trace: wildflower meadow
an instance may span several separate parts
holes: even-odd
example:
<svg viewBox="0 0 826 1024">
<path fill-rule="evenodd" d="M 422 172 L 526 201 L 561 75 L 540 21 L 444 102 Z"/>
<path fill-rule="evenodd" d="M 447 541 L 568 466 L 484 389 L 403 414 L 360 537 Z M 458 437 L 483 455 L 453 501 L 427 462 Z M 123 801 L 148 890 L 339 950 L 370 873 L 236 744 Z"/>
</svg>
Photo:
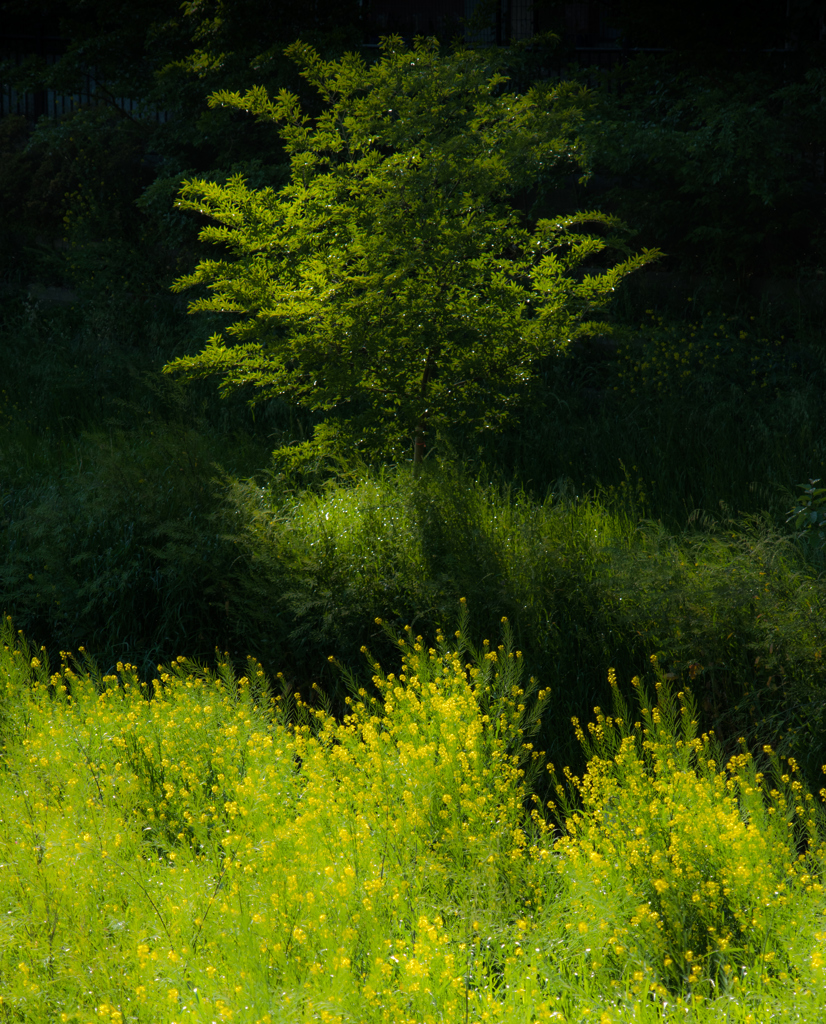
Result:
<svg viewBox="0 0 826 1024">
<path fill-rule="evenodd" d="M 349 682 L 348 713 L 339 721 L 325 709 L 321 693 L 309 703 L 269 685 L 255 660 L 239 678 L 227 662 L 211 671 L 181 657 L 146 681 L 128 663 L 103 676 L 89 659 L 65 657 L 55 673 L 6 619 L 0 667 L 3 758 L 0 774 L 0 1020 L 31 1022 L 324 1022 L 601 1021 L 813 1021 L 826 1003 L 822 811 L 791 763 L 741 750 L 726 756 L 711 734 L 699 735 L 692 695 L 674 691 L 653 662 L 654 690 L 636 678 L 626 688 L 610 677 L 615 706 L 576 730 L 588 760 L 583 776 L 556 770 L 532 741 L 549 692 L 524 675 L 524 659 L 503 619 L 501 642 L 469 643 L 465 604 L 456 635 L 427 641 L 409 630 L 396 640 L 399 668 L 386 674 L 378 664 Z M 536 795 L 544 775 L 554 796 L 544 802 Z"/>
</svg>

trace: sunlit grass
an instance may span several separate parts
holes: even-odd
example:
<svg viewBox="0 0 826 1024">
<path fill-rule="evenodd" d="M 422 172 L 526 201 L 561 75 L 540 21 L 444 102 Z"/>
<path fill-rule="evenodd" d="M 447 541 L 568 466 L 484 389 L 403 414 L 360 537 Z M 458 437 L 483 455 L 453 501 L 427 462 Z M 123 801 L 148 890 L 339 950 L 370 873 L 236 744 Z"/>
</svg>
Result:
<svg viewBox="0 0 826 1024">
<path fill-rule="evenodd" d="M 583 716 L 604 697 L 608 666 L 630 678 L 656 650 L 667 672 L 693 681 L 705 726 L 715 723 L 727 740 L 743 734 L 795 750 L 811 780 L 826 757 L 823 666 L 824 550 L 786 522 L 801 482 L 824 474 L 822 348 L 814 329 L 759 314 L 668 315 L 628 308 L 611 344 L 597 340 L 543 369 L 543 382 L 509 434 L 457 445 L 452 458 L 431 459 L 415 481 L 406 467 L 320 466 L 298 477 L 283 473 L 283 461 L 265 469 L 272 447 L 302 438 L 308 428 L 285 406 L 257 410 L 255 422 L 242 404 L 221 403 L 206 382 L 184 395 L 156 370 L 175 353 L 199 346 L 173 308 L 149 308 L 125 297 L 57 310 L 21 298 L 3 305 L 4 381 L 0 404 L 0 606 L 53 654 L 85 643 L 110 671 L 119 659 L 134 661 L 145 676 L 180 650 L 205 659 L 219 646 L 241 661 L 248 652 L 304 690 L 317 679 L 337 701 L 344 695 L 327 655 L 354 667 L 363 643 L 388 652 L 374 617 L 428 631 L 450 626 L 457 597 L 468 596 L 477 628 L 489 632 L 505 612 L 532 671 L 547 679 L 566 678 L 553 697 L 556 717 Z M 548 730 L 543 741 L 559 760 L 577 759 L 568 731 Z M 664 391 L 639 369 L 649 354 L 659 367 L 681 367 Z M 680 339 L 709 351 L 684 365 Z M 757 387 L 750 382 L 755 355 L 763 360 Z"/>
<path fill-rule="evenodd" d="M 655 706 L 641 689 L 633 713 L 623 706 L 615 681 L 616 708 L 589 727 L 587 774 L 557 794 L 564 830 L 532 794 L 530 778 L 548 768 L 530 736 L 550 696 L 526 675 L 508 631 L 472 650 L 463 611 L 458 635 L 427 641 L 408 630 L 397 643 L 401 666 L 387 675 L 375 664 L 362 685 L 353 677 L 347 715 L 340 721 L 285 694 L 274 697 L 255 661 L 238 680 L 226 664 L 213 672 L 180 658 L 147 684 L 126 664 L 106 678 L 67 657 L 54 675 L 6 622 L 0 664 L 3 761 L 0 777 L 0 1019 L 19 1021 L 461 1022 L 814 1020 L 826 998 L 823 952 L 823 834 L 818 808 L 790 765 L 769 757 L 758 767 L 744 749 L 725 764 L 710 737 L 698 737 L 690 695 L 674 696 L 661 676 Z"/>
<path fill-rule="evenodd" d="M 432 630 L 451 621 L 456 599 L 467 594 L 479 629 L 491 631 L 502 612 L 507 613 L 533 670 L 548 680 L 561 677 L 571 681 L 553 697 L 556 715 L 586 714 L 605 694 L 604 679 L 612 663 L 630 675 L 643 670 L 651 650 L 659 653 L 666 671 L 692 682 L 700 697 L 704 722 L 731 734 L 796 745 L 808 773 L 820 771 L 818 702 L 823 682 L 823 581 L 786 528 L 778 530 L 766 516 L 711 521 L 676 536 L 655 520 L 640 517 L 636 488 L 583 496 L 551 491 L 541 503 L 526 492 L 434 467 L 415 481 L 403 470 L 374 475 L 320 492 L 285 496 L 278 486 L 237 485 L 231 496 L 238 602 L 230 612 L 247 618 L 246 635 L 264 638 L 272 628 L 274 609 L 289 611 L 293 625 L 290 651 L 335 653 L 352 664 L 359 645 L 379 642 L 371 619 L 380 614 L 401 628 L 407 616 Z M 550 730 L 544 741 L 555 757 L 569 737 Z"/>
</svg>

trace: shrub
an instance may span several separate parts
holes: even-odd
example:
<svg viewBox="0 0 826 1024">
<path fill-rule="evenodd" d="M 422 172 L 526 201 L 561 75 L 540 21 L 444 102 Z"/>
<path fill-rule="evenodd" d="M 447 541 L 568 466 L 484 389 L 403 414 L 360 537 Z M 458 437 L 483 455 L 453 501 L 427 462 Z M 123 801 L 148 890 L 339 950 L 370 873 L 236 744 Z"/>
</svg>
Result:
<svg viewBox="0 0 826 1024">
<path fill-rule="evenodd" d="M 660 671 L 655 702 L 637 677 L 633 681 L 636 708 L 630 709 L 621 696 L 615 674 L 610 677 L 614 701 L 613 717 L 597 711 L 587 735 L 575 720 L 579 740 L 588 755 L 588 768 L 582 780 L 568 774 L 568 787 L 557 784 L 566 835 L 557 843 L 569 911 L 574 920 L 586 922 L 594 971 L 606 963 L 625 966 L 647 987 L 694 993 L 704 998 L 741 991 L 746 972 L 756 969 L 763 980 L 807 977 L 806 967 L 791 954 L 799 929 L 815 928 L 813 920 L 805 915 L 803 894 L 823 895 L 821 876 L 824 852 L 821 809 L 800 779 L 793 758 L 785 769 L 767 746 L 763 772 L 741 740 L 741 752 L 726 758 L 713 733 L 697 736 L 697 712 L 690 691 L 673 694 Z"/>
</svg>

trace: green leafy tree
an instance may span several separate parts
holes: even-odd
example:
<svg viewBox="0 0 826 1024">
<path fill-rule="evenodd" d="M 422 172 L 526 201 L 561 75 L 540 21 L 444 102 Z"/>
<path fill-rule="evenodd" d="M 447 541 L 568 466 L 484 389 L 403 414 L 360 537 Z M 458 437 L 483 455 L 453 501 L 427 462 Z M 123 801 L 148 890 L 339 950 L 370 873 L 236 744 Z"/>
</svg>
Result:
<svg viewBox="0 0 826 1024">
<path fill-rule="evenodd" d="M 223 185 L 203 180 L 186 181 L 178 205 L 216 221 L 201 231 L 200 238 L 223 247 L 220 259 L 202 261 L 193 273 L 176 281 L 175 289 L 202 288 L 189 309 L 225 313 L 231 322 L 196 355 L 178 358 L 165 369 L 192 377 L 219 374 L 223 391 L 252 386 L 252 401 L 278 396 L 326 415 L 313 444 L 329 444 L 332 432 L 366 450 L 394 451 L 405 438 L 420 462 L 427 440 L 453 421 L 485 428 L 499 427 L 529 383 L 538 362 L 585 333 L 607 330 L 597 318 L 623 277 L 659 255 L 653 250 L 629 254 L 618 219 L 594 211 L 553 219 L 521 213 L 515 202 L 532 188 L 540 206 L 542 192 L 588 161 L 577 136 L 589 102 L 587 92 L 573 83 L 537 87 L 517 96 L 492 66 L 492 55 L 463 49 L 444 56 L 434 40 L 418 40 L 412 50 L 395 37 L 383 41 L 380 59 L 368 66 L 357 54 L 326 63 L 311 47 L 297 42 L 288 50 L 325 103 L 320 117 L 308 118 L 296 96 L 284 90 L 273 101 L 263 88 L 214 94 L 209 102 L 244 110 L 278 124 L 291 162 L 291 180 L 285 188 L 251 190 L 239 174 Z M 605 259 L 613 249 L 620 262 Z"/>
</svg>

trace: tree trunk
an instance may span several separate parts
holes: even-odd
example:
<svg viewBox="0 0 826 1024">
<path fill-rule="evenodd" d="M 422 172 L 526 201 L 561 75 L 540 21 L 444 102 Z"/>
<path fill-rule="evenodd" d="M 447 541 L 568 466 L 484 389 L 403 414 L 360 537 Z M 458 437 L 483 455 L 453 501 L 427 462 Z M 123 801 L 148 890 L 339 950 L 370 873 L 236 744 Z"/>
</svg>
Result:
<svg viewBox="0 0 826 1024">
<path fill-rule="evenodd" d="M 425 438 L 426 429 L 423 421 L 416 425 L 414 434 L 413 457 L 414 464 L 420 464 L 423 460 L 426 445 Z"/>
</svg>

